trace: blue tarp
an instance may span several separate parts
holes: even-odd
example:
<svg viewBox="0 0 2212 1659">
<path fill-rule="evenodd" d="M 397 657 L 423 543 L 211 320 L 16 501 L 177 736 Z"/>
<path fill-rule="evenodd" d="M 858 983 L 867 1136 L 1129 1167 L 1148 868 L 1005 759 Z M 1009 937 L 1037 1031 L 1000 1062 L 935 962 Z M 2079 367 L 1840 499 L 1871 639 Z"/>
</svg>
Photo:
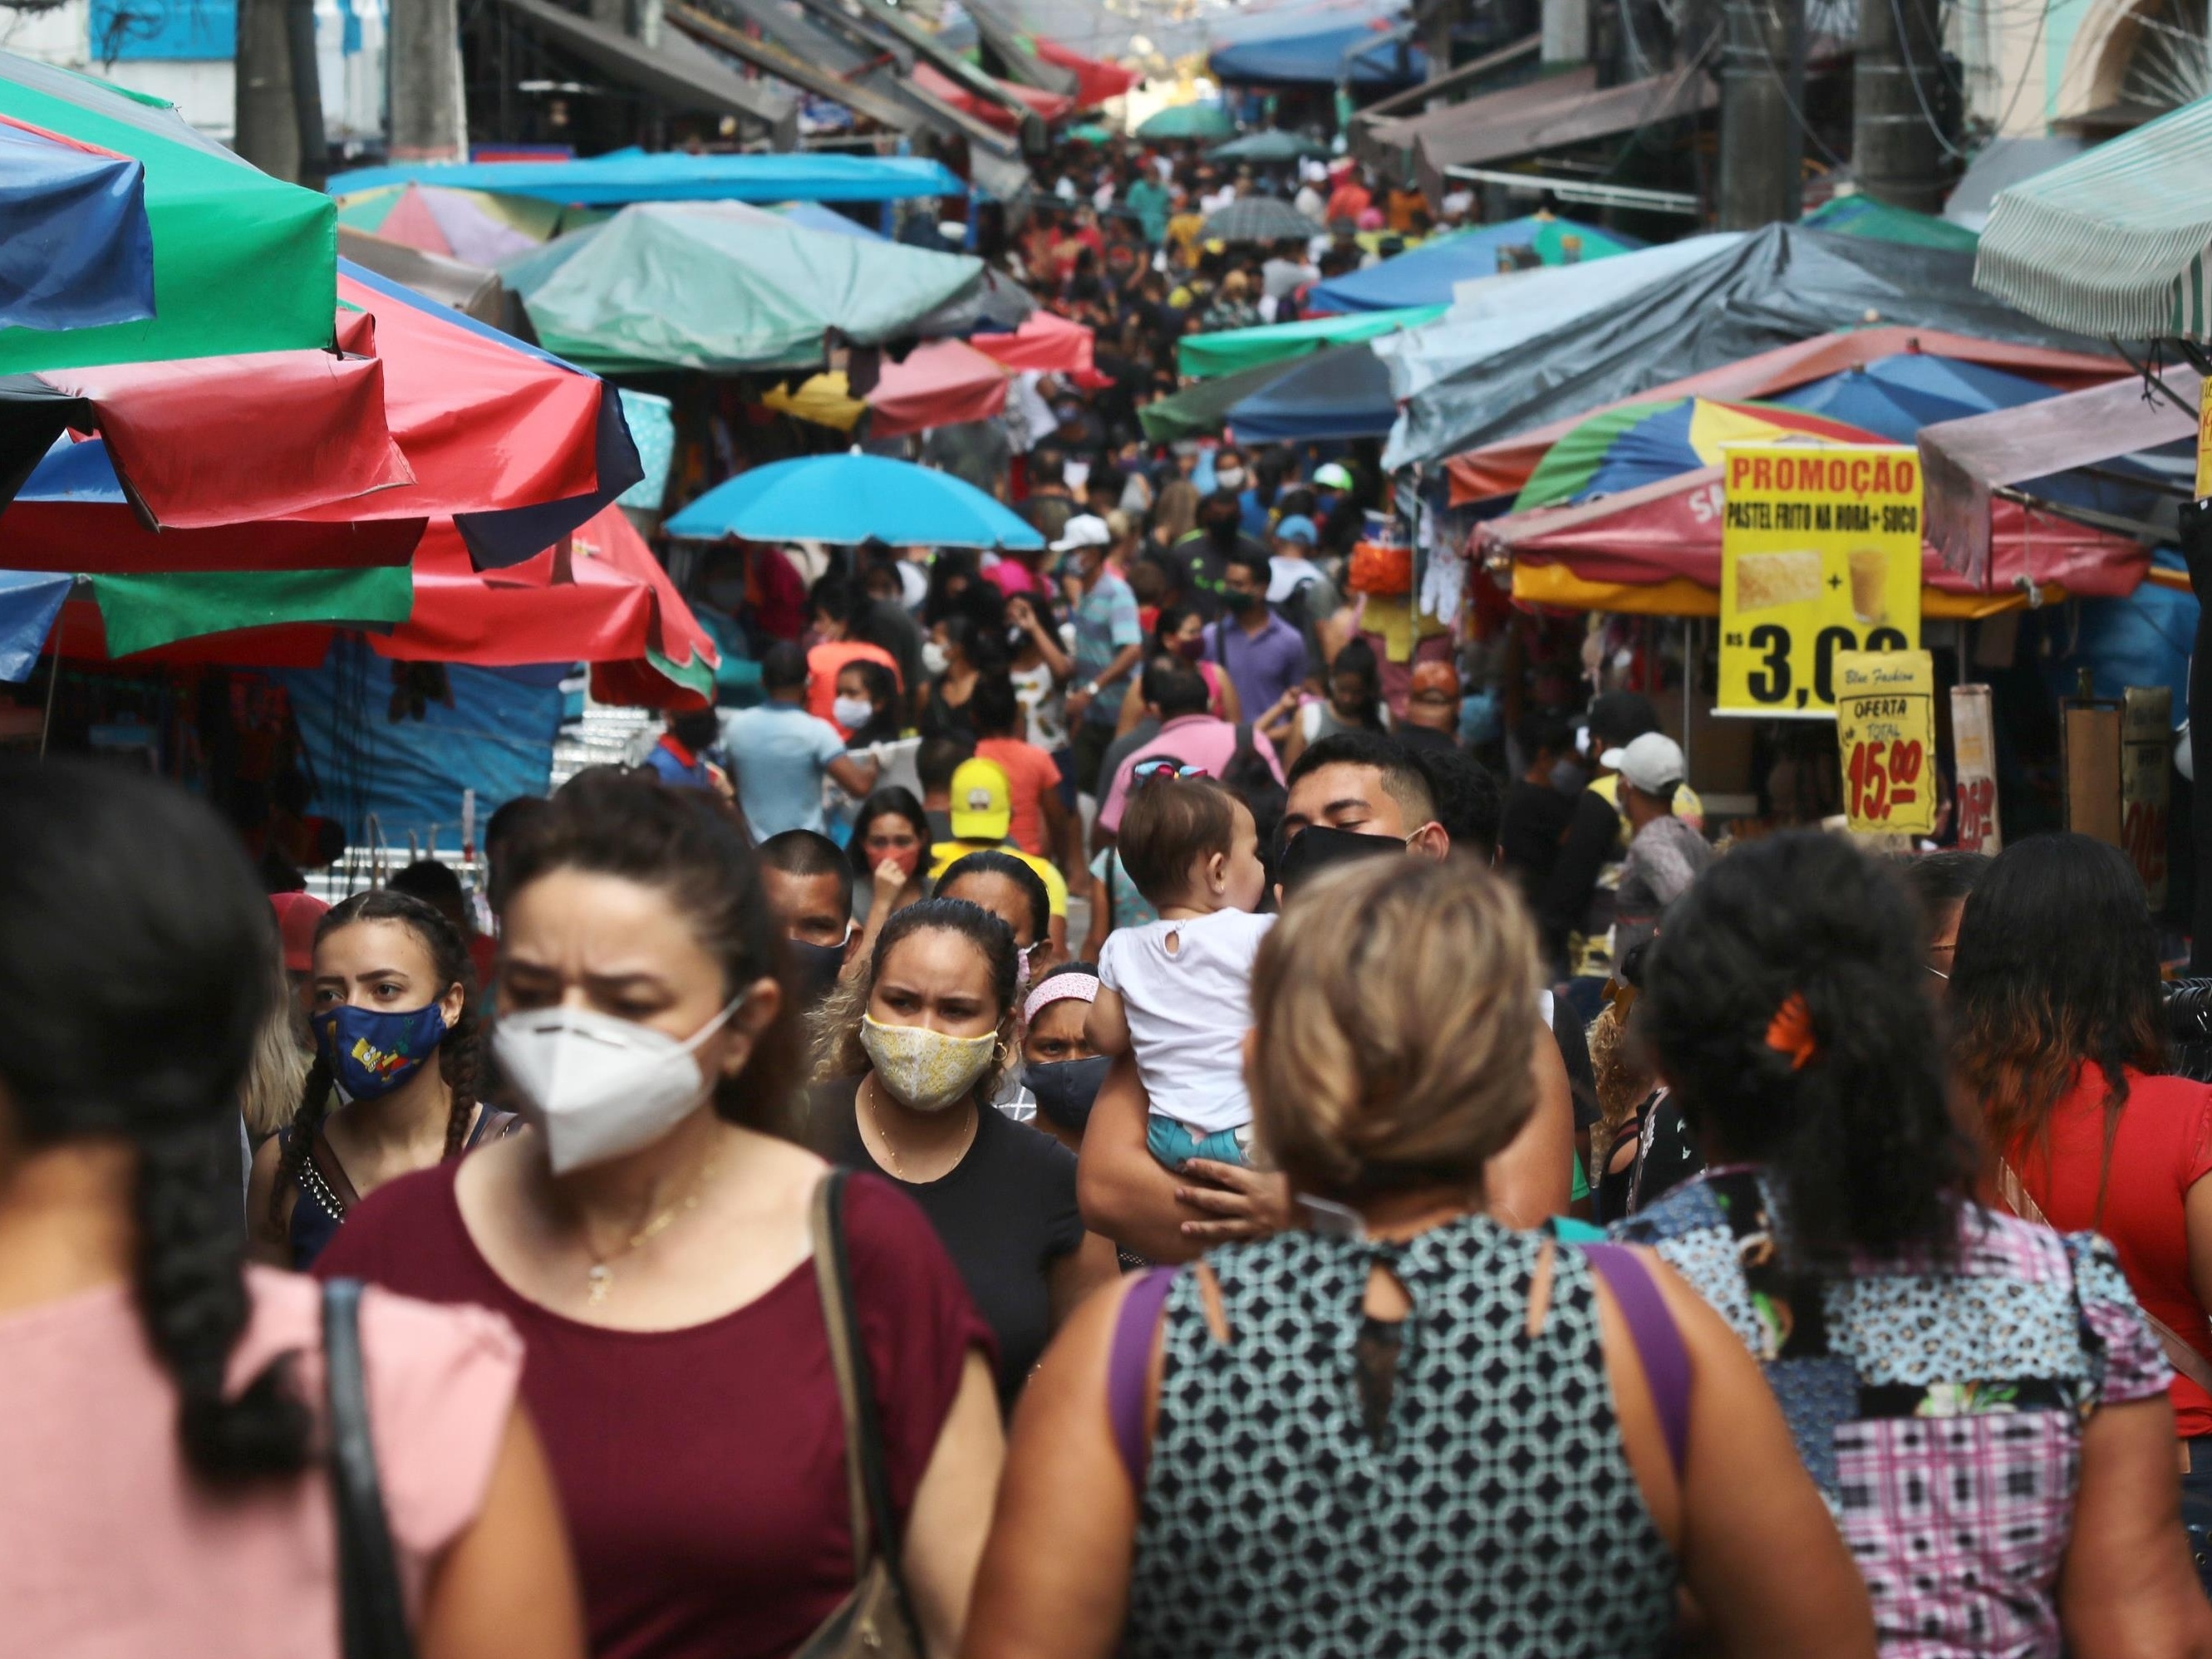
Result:
<svg viewBox="0 0 2212 1659">
<path fill-rule="evenodd" d="M 1346 79 L 1356 87 L 1411 86 L 1428 77 L 1426 54 L 1411 43 L 1385 37 L 1370 23 L 1331 24 L 1310 33 L 1266 36 L 1219 46 L 1211 53 L 1208 64 L 1214 77 L 1224 82 L 1334 85 Z"/>
<path fill-rule="evenodd" d="M 95 153 L 57 137 L 0 120 L 0 326 L 58 331 L 143 320 L 155 316 L 152 237 L 145 205 L 143 164 L 130 157 Z"/>
<path fill-rule="evenodd" d="M 1898 443 L 1913 443 L 1922 426 L 2017 406 L 2057 395 L 2051 388 L 2019 375 L 1956 359 L 1908 352 L 1877 360 L 1776 395 L 1771 401 L 1874 431 Z"/>
<path fill-rule="evenodd" d="M 55 619 L 73 586 L 75 577 L 66 574 L 0 570 L 0 682 L 18 683 L 28 678 Z"/>
<path fill-rule="evenodd" d="M 359 638 L 340 637 L 319 670 L 285 672 L 275 676 L 289 692 L 318 789 L 311 810 L 338 820 L 353 844 L 365 844 L 372 812 L 386 841 L 403 847 L 410 830 L 427 842 L 434 829 L 447 848 L 458 845 L 463 790 L 475 790 L 479 826 L 501 804 L 520 795 L 544 795 L 550 787 L 552 749 L 563 708 L 559 684 L 567 666 L 497 671 L 450 665 L 444 670 L 454 706 L 428 702 L 424 720 L 392 722 L 387 713 L 394 665 L 374 655 Z"/>
<path fill-rule="evenodd" d="M 1389 431 L 1397 414 L 1389 372 L 1365 341 L 1317 352 L 1230 408 L 1225 422 L 1237 439 L 1243 442 L 1287 442 L 1382 436 Z"/>
<path fill-rule="evenodd" d="M 1613 253 L 1617 246 L 1640 250 L 1645 244 L 1620 233 L 1583 226 L 1563 219 L 1528 216 L 1435 240 L 1372 266 L 1315 286 L 1309 302 L 1310 311 L 1339 313 L 1392 309 L 1453 302 L 1455 283 L 1498 276 L 1498 251 L 1503 247 L 1534 246 L 1540 233 L 1581 236 L 1592 256 Z"/>
<path fill-rule="evenodd" d="M 337 196 L 406 181 L 500 192 L 575 205 L 613 206 L 647 202 L 732 200 L 766 204 L 790 202 L 873 202 L 967 194 L 968 185 L 935 160 L 816 154 L 708 155 L 633 153 L 568 161 L 478 163 L 460 166 L 416 164 L 356 170 L 331 177 L 329 191 Z"/>
</svg>

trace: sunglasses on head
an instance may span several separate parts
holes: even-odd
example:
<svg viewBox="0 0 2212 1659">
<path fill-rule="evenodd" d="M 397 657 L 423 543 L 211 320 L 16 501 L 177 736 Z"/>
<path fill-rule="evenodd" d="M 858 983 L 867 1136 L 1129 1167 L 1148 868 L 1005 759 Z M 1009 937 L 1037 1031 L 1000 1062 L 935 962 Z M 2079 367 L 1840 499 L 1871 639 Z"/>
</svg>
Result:
<svg viewBox="0 0 2212 1659">
<path fill-rule="evenodd" d="M 1188 763 L 1180 763 L 1166 758 L 1136 762 L 1133 764 L 1130 775 L 1133 782 L 1140 783 L 1158 779 L 1206 777 L 1210 775 L 1204 768 Z"/>
</svg>

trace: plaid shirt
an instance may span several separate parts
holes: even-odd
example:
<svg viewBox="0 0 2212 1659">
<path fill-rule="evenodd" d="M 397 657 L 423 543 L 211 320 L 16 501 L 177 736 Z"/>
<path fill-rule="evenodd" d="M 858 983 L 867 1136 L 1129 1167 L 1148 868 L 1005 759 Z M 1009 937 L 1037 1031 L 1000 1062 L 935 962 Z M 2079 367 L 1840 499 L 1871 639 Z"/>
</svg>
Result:
<svg viewBox="0 0 2212 1659">
<path fill-rule="evenodd" d="M 1778 1194 L 1755 1169 L 1710 1170 L 1613 1230 L 1620 1241 L 1651 1245 L 1724 1317 L 1761 1363 L 1808 1469 L 1828 1501 L 1869 1586 L 1885 1659 L 2053 1659 L 2062 1650 L 2054 1595 L 2077 1495 L 2082 1425 L 2099 1406 L 2162 1395 L 2172 1376 L 2106 1241 L 2091 1234 L 2062 1235 L 1970 1205 L 1961 1210 L 1959 1253 L 1952 1263 L 1855 1261 L 1850 1274 L 1821 1278 L 1786 1268 L 1778 1246 Z"/>
</svg>

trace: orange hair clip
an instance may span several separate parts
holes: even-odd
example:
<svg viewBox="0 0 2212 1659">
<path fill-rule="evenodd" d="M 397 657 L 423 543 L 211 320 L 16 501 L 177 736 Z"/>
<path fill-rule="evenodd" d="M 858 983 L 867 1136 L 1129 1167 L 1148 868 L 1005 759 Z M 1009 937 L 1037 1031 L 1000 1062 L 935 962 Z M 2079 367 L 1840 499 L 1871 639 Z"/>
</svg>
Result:
<svg viewBox="0 0 2212 1659">
<path fill-rule="evenodd" d="M 1802 1069 L 1814 1058 L 1818 1049 L 1808 1006 L 1802 994 L 1793 992 L 1785 999 L 1771 1020 L 1765 1034 L 1765 1042 L 1770 1048 L 1790 1057 L 1793 1070 Z"/>
</svg>

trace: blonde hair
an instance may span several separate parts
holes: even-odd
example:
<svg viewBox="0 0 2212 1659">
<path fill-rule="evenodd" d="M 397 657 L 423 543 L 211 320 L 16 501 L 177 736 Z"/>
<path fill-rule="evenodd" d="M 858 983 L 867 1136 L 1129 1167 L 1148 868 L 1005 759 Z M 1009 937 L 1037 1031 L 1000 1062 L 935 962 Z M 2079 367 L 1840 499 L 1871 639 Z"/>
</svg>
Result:
<svg viewBox="0 0 2212 1659">
<path fill-rule="evenodd" d="M 281 945 L 272 924 L 262 965 L 267 1004 L 240 1088 L 240 1107 L 248 1131 L 257 1140 L 273 1134 L 290 1122 L 302 1097 L 310 1058 L 300 1042 L 306 1026 L 298 994 L 290 985 L 283 966 Z"/>
<path fill-rule="evenodd" d="M 1355 1198 L 1394 1187 L 1480 1182 L 1484 1164 L 1514 1139 L 1534 1106 L 1531 1049 L 1538 1027 L 1534 929 L 1513 890 L 1468 860 L 1433 860 L 1412 856 L 1366 860 L 1320 875 L 1304 888 L 1259 950 L 1251 988 L 1257 1036 L 1246 1070 L 1259 1139 L 1296 1188 L 1325 1197 Z"/>
</svg>

